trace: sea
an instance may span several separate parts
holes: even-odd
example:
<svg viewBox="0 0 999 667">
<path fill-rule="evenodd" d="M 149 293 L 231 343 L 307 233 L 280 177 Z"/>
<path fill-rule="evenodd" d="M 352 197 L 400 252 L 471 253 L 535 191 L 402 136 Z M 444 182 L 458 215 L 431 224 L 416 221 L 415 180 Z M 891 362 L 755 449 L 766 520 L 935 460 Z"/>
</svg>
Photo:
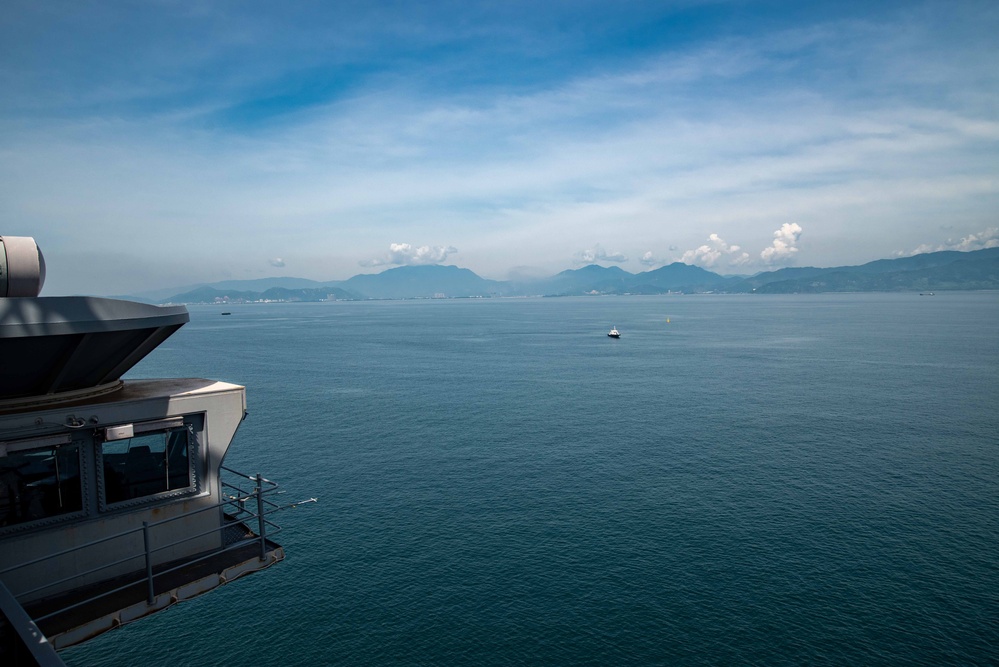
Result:
<svg viewBox="0 0 999 667">
<path fill-rule="evenodd" d="M 195 376 L 245 384 L 249 411 L 224 462 L 227 466 L 277 481 L 285 502 L 319 499 L 277 515 L 286 561 L 61 653 L 68 665 L 476 665 L 999 665 L 999 292 L 939 292 L 935 294 L 694 295 L 246 304 L 190 307 L 191 321 L 137 366 L 128 377 Z"/>
</svg>

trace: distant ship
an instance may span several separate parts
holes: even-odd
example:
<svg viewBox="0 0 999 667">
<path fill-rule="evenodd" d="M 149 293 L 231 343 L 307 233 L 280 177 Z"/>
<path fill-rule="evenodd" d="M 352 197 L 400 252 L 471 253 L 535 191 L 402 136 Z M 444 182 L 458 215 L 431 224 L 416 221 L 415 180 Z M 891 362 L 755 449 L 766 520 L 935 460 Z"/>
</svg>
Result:
<svg viewBox="0 0 999 667">
<path fill-rule="evenodd" d="M 610 337 L 615 338 L 620 338 L 620 334 L 616 327 L 613 327 L 607 335 Z"/>
<path fill-rule="evenodd" d="M 0 236 L 0 421 L 0 664 L 64 665 L 56 651 L 161 610 L 284 559 L 284 549 L 268 537 L 279 529 L 270 516 L 281 507 L 273 499 L 278 485 L 264 478 L 228 470 L 222 463 L 239 424 L 246 416 L 245 387 L 225 382 L 196 378 L 123 381 L 120 377 L 189 320 L 188 309 L 93 297 L 38 297 L 45 280 L 45 261 L 31 237 Z"/>
</svg>

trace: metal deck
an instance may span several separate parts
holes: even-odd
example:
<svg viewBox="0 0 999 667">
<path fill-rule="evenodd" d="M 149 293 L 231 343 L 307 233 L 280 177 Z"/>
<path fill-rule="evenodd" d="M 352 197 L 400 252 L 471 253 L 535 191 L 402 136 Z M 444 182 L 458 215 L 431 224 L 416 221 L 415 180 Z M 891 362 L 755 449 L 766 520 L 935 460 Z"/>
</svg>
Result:
<svg viewBox="0 0 999 667">
<path fill-rule="evenodd" d="M 261 570 L 283 559 L 285 554 L 280 546 L 268 540 L 264 560 L 260 558 L 260 539 L 249 532 L 243 543 L 228 550 L 209 555 L 202 555 L 198 561 L 175 561 L 154 568 L 154 603 L 149 605 L 146 575 L 144 570 L 27 605 L 26 612 L 37 621 L 38 626 L 56 649 L 62 649 L 167 608 L 178 602 L 190 599 L 246 574 Z M 115 592 L 97 597 L 109 589 Z"/>
</svg>

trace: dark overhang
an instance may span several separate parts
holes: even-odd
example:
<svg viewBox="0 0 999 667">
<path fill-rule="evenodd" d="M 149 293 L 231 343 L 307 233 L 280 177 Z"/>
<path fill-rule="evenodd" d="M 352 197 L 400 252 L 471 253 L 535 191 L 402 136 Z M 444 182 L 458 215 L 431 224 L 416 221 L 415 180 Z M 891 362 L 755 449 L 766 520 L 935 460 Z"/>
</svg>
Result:
<svg viewBox="0 0 999 667">
<path fill-rule="evenodd" d="M 116 381 L 151 351 L 190 319 L 185 306 L 157 306 L 135 302 L 94 297 L 27 297 L 23 298 L 0 298 L 0 399 L 47 395 L 90 388 Z"/>
</svg>

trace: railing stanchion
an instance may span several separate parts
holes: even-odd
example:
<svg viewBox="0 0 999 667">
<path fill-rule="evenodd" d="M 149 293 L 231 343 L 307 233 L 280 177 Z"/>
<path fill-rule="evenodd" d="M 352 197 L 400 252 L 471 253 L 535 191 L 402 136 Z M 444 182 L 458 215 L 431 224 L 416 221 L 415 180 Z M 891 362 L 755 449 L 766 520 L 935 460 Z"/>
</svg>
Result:
<svg viewBox="0 0 999 667">
<path fill-rule="evenodd" d="M 202 562 L 222 552 L 240 551 L 253 541 L 250 518 L 254 515 L 247 508 L 248 502 L 256 494 L 260 550 L 259 559 L 264 564 L 267 560 L 267 532 L 266 505 L 271 505 L 271 513 L 318 501 L 312 498 L 283 506 L 263 498 L 264 483 L 268 484 L 267 491 L 275 491 L 279 486 L 258 474 L 254 477 L 222 467 L 222 469 L 255 483 L 251 490 L 219 480 L 222 491 L 218 502 L 174 516 L 154 521 L 142 521 L 147 597 L 147 605 L 152 606 L 156 604 L 154 571 L 152 553 L 219 532 L 223 535 L 220 548 L 175 565 L 164 564 L 160 575 L 179 571 L 191 564 Z M 175 540 L 165 537 L 155 550 L 151 547 L 151 530 L 161 525 L 185 519 L 195 514 L 212 510 L 222 512 L 222 522 L 219 528 L 211 527 L 202 532 L 188 533 Z M 83 543 L 23 562 L 0 568 L 0 577 L 5 577 L 21 569 L 96 548 L 111 541 L 127 537 L 131 541 L 141 528 L 134 526 L 120 532 Z M 132 564 L 138 556 L 130 546 L 125 557 L 109 560 L 102 559 L 100 564 L 84 571 L 79 571 L 63 578 L 50 579 L 41 585 L 21 593 L 22 596 L 34 595 L 41 591 L 63 585 L 77 578 L 93 575 L 110 568 L 117 572 L 127 563 Z M 56 609 L 35 618 L 36 622 L 46 620 L 126 590 L 135 590 L 142 582 L 141 575 L 130 566 L 125 584 L 95 593 L 90 597 Z M 227 518 L 225 509 L 235 505 L 234 515 Z M 227 532 L 229 527 L 240 527 L 239 534 Z M 112 586 L 117 583 L 105 578 L 101 584 Z M 277 533 L 281 531 L 279 524 L 271 523 Z M 227 495 L 223 489 L 231 489 L 234 495 Z"/>
<path fill-rule="evenodd" d="M 153 572 L 150 546 L 149 525 L 148 521 L 143 521 L 143 534 L 145 557 L 147 584 L 147 605 L 152 606 L 155 602 Z"/>
<path fill-rule="evenodd" d="M 266 560 L 266 525 L 264 515 L 264 504 L 262 492 L 262 476 L 258 473 L 256 477 L 257 514 L 258 516 L 258 526 L 260 542 L 260 561 Z"/>
</svg>

